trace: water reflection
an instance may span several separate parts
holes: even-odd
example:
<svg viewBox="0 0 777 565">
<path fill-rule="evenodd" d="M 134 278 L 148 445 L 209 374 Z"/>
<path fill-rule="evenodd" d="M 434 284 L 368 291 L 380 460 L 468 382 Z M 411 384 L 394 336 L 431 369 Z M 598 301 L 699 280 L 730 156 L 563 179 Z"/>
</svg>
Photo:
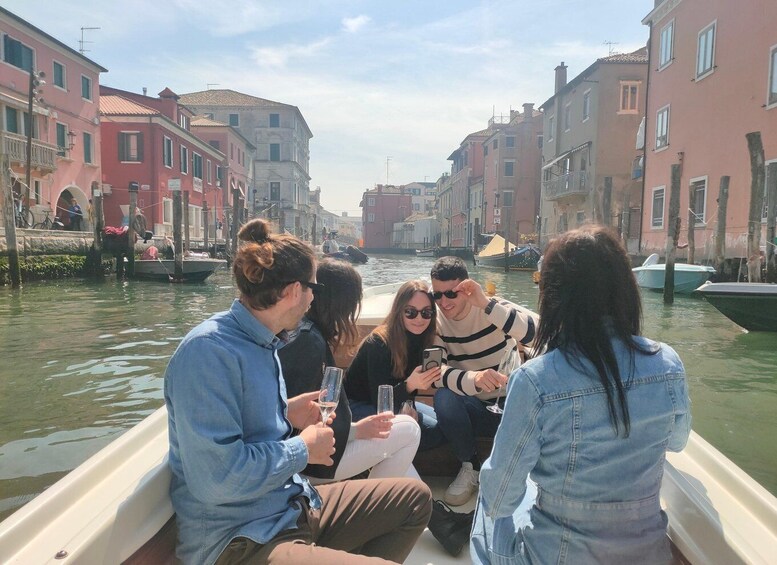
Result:
<svg viewBox="0 0 777 565">
<path fill-rule="evenodd" d="M 188 330 L 212 314 L 228 308 L 236 294 L 229 273 L 223 270 L 201 285 L 187 285 L 109 280 L 102 282 L 74 281 L 30 284 L 17 291 L 0 288 L 0 350 L 5 354 L 0 369 L 0 513 L 1 519 L 163 404 L 163 374 L 168 359 Z M 773 430 L 777 428 L 777 334 L 747 334 L 704 301 L 677 295 L 673 306 L 665 306 L 659 293 L 643 294 L 645 334 L 673 345 L 683 359 L 688 373 L 693 406 L 693 428 L 773 492 L 777 492 L 777 448 Z M 433 259 L 402 256 L 378 256 L 358 267 L 366 287 L 416 278 L 428 279 Z M 539 292 L 529 273 L 507 273 L 494 269 L 468 267 L 477 281 L 493 280 L 498 295 L 535 310 Z"/>
</svg>

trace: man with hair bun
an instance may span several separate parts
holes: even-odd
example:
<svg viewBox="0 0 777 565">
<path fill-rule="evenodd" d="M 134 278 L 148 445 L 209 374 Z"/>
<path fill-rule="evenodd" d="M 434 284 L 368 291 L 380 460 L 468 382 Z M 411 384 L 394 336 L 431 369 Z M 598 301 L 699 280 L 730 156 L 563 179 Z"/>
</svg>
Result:
<svg viewBox="0 0 777 565">
<path fill-rule="evenodd" d="M 255 219 L 243 226 L 238 235 L 242 243 L 232 265 L 239 296 L 228 311 L 216 314 L 188 333 L 171 358 L 165 376 L 165 397 L 169 418 L 171 485 L 170 492 L 178 523 L 178 557 L 186 564 L 285 563 L 346 564 L 403 562 L 427 524 L 431 511 L 431 492 L 421 481 L 405 478 L 340 482 L 315 488 L 298 474 L 309 464 L 332 465 L 335 439 L 331 426 L 321 424 L 316 391 L 288 399 L 277 352 L 308 309 L 318 288 L 315 259 L 311 248 L 291 234 L 272 235 L 265 220 Z"/>
</svg>

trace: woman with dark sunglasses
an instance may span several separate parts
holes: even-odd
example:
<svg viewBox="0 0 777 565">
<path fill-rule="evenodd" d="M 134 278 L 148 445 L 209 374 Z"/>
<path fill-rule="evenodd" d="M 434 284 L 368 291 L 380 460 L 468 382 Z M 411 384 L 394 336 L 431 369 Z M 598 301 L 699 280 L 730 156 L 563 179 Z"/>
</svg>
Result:
<svg viewBox="0 0 777 565">
<path fill-rule="evenodd" d="M 298 281 L 313 291 L 315 297 L 305 317 L 301 322 L 292 341 L 278 351 L 288 395 L 293 396 L 319 390 L 323 377 L 322 366 L 336 366 L 333 353 L 356 342 L 359 335 L 356 323 L 362 296 L 362 280 L 357 270 L 349 263 L 334 259 L 325 259 L 319 262 L 316 274 L 318 283 Z M 303 472 L 314 485 L 347 479 L 371 469 L 369 478 L 408 477 L 419 478 L 412 464 L 421 437 L 417 423 L 407 416 L 372 415 L 357 422 L 352 417 L 346 392 L 342 388 L 336 412 L 337 416 L 331 425 L 335 435 L 335 450 L 332 466 L 308 465 Z"/>
<path fill-rule="evenodd" d="M 383 323 L 364 339 L 346 374 L 345 386 L 355 421 L 375 414 L 377 410 L 377 394 L 379 385 L 391 385 L 394 389 L 393 395 L 396 413 L 406 401 L 413 401 L 418 391 L 428 389 L 440 376 L 440 367 L 422 371 L 421 364 L 424 349 L 432 346 L 436 330 L 436 311 L 428 285 L 419 279 L 402 284 L 395 297 L 391 309 Z M 436 415 L 432 407 L 419 403 L 414 406 L 421 430 L 420 451 L 440 446 L 446 440 L 438 428 Z"/>
</svg>

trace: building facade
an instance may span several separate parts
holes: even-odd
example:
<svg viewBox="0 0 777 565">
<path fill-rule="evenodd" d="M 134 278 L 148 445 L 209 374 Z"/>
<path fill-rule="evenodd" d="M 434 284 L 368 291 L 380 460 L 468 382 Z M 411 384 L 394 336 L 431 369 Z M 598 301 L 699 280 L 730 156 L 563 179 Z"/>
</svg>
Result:
<svg viewBox="0 0 777 565">
<path fill-rule="evenodd" d="M 412 206 L 412 198 L 403 186 L 383 185 L 379 184 L 373 189 L 368 190 L 363 193 L 360 205 L 362 209 L 362 225 L 364 245 L 364 249 L 387 249 L 392 248 L 394 224 L 402 221 L 408 216 Z"/>
<path fill-rule="evenodd" d="M 27 154 L 28 132 L 32 136 L 30 167 L 29 207 L 33 214 L 33 222 L 41 221 L 47 211 L 68 223 L 67 209 L 74 198 L 85 212 L 94 189 L 101 180 L 100 160 L 99 75 L 107 70 L 21 18 L 0 7 L 0 108 L 4 138 L 2 150 L 10 159 L 13 190 L 16 196 L 26 200 Z M 45 84 L 31 85 L 32 72 L 45 74 Z M 31 87 L 36 91 L 32 95 L 33 104 L 31 120 L 29 114 Z"/>
<path fill-rule="evenodd" d="M 472 248 L 474 240 L 474 229 L 470 225 L 470 219 L 474 216 L 473 211 L 480 209 L 480 202 L 473 202 L 471 191 L 472 184 L 481 181 L 484 173 L 484 148 L 483 143 L 493 132 L 493 126 L 490 122 L 488 129 L 469 134 L 447 159 L 451 161 L 450 188 L 450 194 L 446 204 L 444 218 L 449 226 L 447 233 L 449 241 L 445 247 L 465 248 Z"/>
<path fill-rule="evenodd" d="M 777 162 L 777 4 L 769 0 L 755 0 L 745 3 L 731 3 L 724 0 L 657 0 L 653 9 L 642 22 L 650 28 L 650 82 L 645 133 L 645 202 L 642 218 L 642 254 L 666 252 L 672 165 L 680 165 L 680 244 L 692 236 L 696 262 L 712 262 L 715 243 L 715 233 L 721 220 L 717 204 L 722 176 L 730 176 L 725 224 L 725 256 L 729 258 L 747 257 L 747 234 L 750 227 L 751 180 L 750 159 L 745 134 L 760 131 L 766 163 Z M 766 209 L 764 205 L 761 221 L 753 224 L 752 229 L 765 230 Z"/>
<path fill-rule="evenodd" d="M 144 212 L 150 229 L 157 235 L 173 235 L 173 198 L 170 181 L 180 181 L 180 190 L 189 193 L 188 221 L 190 238 L 203 237 L 205 220 L 211 225 L 210 234 L 218 231 L 226 216 L 225 209 L 231 206 L 230 195 L 225 193 L 219 182 L 221 167 L 226 165 L 226 156 L 209 144 L 195 136 L 190 130 L 191 111 L 177 103 L 175 94 L 166 89 L 160 93 L 160 98 L 153 98 L 103 86 L 100 104 L 103 176 L 103 206 L 106 225 L 127 225 L 129 210 L 129 183 L 138 183 L 138 205 Z M 208 219 L 203 217 L 202 208 L 207 201 L 210 212 Z"/>
<path fill-rule="evenodd" d="M 617 54 L 599 59 L 567 83 L 567 68 L 563 62 L 556 68 L 555 93 L 541 107 L 543 114 L 542 187 L 540 209 L 540 243 L 545 244 L 556 235 L 591 221 L 622 230 L 627 225 L 625 236 L 631 251 L 636 251 L 639 232 L 637 222 L 628 218 L 638 218 L 641 199 L 642 181 L 635 173 L 634 165 L 641 155 L 636 148 L 636 137 L 645 109 L 647 70 L 647 50 L 643 48 L 630 54 Z"/>
<path fill-rule="evenodd" d="M 248 207 L 253 209 L 254 203 L 250 199 L 256 196 L 258 209 L 264 207 L 265 199 L 282 211 L 280 228 L 306 239 L 311 237 L 313 215 L 310 208 L 309 191 L 309 162 L 310 158 L 309 145 L 312 134 L 300 110 L 295 106 L 264 99 L 230 90 L 215 89 L 181 95 L 181 102 L 198 114 L 234 127 L 256 148 L 253 157 L 254 186 L 250 187 Z"/>
</svg>

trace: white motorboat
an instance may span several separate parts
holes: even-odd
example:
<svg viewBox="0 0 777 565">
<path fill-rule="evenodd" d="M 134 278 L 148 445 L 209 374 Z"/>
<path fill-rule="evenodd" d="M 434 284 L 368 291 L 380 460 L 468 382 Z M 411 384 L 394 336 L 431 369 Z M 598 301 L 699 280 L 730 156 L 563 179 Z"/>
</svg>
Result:
<svg viewBox="0 0 777 565">
<path fill-rule="evenodd" d="M 222 259 L 213 259 L 208 257 L 194 256 L 186 256 L 182 262 L 183 282 L 202 282 L 218 269 L 226 266 L 227 262 Z M 143 279 L 161 281 L 169 281 L 175 279 L 175 261 L 170 259 L 136 259 L 134 263 L 135 267 L 135 277 Z"/>
<path fill-rule="evenodd" d="M 721 283 L 706 282 L 696 290 L 724 315 L 739 325 L 750 331 L 764 331 L 777 332 L 777 284 L 769 283 L 727 282 Z"/>
<path fill-rule="evenodd" d="M 710 278 L 716 272 L 714 268 L 710 266 L 681 263 L 674 263 L 674 292 L 689 294 Z M 639 286 L 651 290 L 663 290 L 665 283 L 666 264 L 658 264 L 659 254 L 651 254 L 641 266 L 632 269 Z"/>
<path fill-rule="evenodd" d="M 170 558 L 174 543 L 173 511 L 168 492 L 170 473 L 168 466 L 167 411 L 163 407 L 77 468 L 0 524 L 0 553 L 3 563 L 15 564 L 68 563 L 90 564 L 99 563 L 157 563 Z M 669 536 L 684 560 L 693 564 L 774 563 L 777 540 L 777 499 L 693 431 L 687 446 L 682 453 L 668 453 L 662 488 L 662 503 L 669 517 Z M 365 289 L 359 324 L 365 329 L 381 323 L 400 284 Z M 429 543 L 431 550 L 415 551 L 406 562 L 413 565 L 467 562 L 449 556 Z M 421 539 L 417 548 L 429 541 Z"/>
</svg>

